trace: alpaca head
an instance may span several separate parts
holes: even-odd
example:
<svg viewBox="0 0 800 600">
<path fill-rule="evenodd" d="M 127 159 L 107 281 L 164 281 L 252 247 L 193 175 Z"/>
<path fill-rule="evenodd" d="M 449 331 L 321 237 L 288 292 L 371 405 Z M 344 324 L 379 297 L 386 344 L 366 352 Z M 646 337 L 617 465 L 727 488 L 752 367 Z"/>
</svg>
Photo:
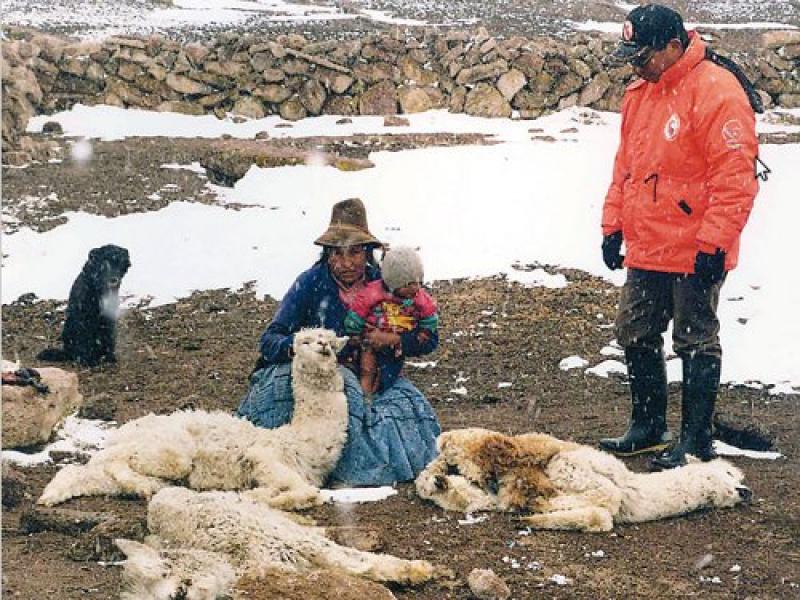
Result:
<svg viewBox="0 0 800 600">
<path fill-rule="evenodd" d="M 220 554 L 198 550 L 174 550 L 160 551 L 145 544 L 131 540 L 115 539 L 115 543 L 126 556 L 123 574 L 123 589 L 120 596 L 121 600 L 172 600 L 178 598 L 194 599 L 226 597 L 236 578 L 234 569 Z"/>
<path fill-rule="evenodd" d="M 335 370 L 337 365 L 337 355 L 347 342 L 348 337 L 337 337 L 335 332 L 324 328 L 310 328 L 301 330 L 295 334 L 293 345 L 295 364 L 301 363 L 305 369 L 323 371 Z"/>
</svg>

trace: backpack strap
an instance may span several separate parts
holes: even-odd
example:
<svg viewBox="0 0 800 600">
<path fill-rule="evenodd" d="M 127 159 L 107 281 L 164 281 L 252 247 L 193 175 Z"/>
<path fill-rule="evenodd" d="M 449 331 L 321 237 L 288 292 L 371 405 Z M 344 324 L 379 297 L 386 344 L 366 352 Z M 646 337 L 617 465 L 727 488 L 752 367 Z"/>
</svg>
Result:
<svg viewBox="0 0 800 600">
<path fill-rule="evenodd" d="M 736 78 L 742 87 L 746 94 L 751 107 L 755 113 L 760 114 L 764 112 L 764 106 L 760 96 L 752 84 L 737 63 L 726 57 L 719 55 L 707 46 L 705 50 L 705 59 L 709 60 L 719 66 L 731 72 Z"/>
</svg>

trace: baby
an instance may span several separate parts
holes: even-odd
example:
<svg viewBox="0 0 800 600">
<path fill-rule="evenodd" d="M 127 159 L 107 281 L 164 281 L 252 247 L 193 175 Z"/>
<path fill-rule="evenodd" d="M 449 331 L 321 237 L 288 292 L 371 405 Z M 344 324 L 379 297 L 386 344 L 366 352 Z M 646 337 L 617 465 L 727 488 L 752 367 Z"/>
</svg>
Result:
<svg viewBox="0 0 800 600">
<path fill-rule="evenodd" d="M 421 286 L 423 279 L 423 265 L 418 253 L 411 247 L 398 247 L 387 250 L 381 263 L 382 279 L 370 282 L 354 299 L 344 323 L 345 331 L 350 336 L 361 336 L 366 328 L 375 328 L 400 334 L 416 330 L 419 342 L 425 342 L 438 327 L 438 311 L 435 301 Z M 380 379 L 377 355 L 367 344 L 362 344 L 360 363 L 361 383 L 363 390 L 368 397 L 378 390 Z M 393 358 L 402 361 L 399 349 Z"/>
</svg>

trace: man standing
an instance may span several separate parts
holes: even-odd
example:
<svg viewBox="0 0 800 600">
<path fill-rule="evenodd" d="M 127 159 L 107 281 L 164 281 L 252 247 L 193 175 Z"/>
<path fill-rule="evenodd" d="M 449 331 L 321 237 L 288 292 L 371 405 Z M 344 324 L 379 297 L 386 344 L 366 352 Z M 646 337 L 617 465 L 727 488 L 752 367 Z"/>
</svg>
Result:
<svg viewBox="0 0 800 600">
<path fill-rule="evenodd" d="M 662 336 L 673 319 L 673 347 L 683 362 L 682 417 L 679 441 L 652 460 L 651 467 L 661 469 L 685 465 L 687 453 L 706 461 L 714 457 L 711 436 L 712 417 L 720 379 L 721 355 L 717 309 L 723 280 L 737 262 L 740 234 L 748 218 L 758 187 L 754 172 L 758 148 L 754 111 L 737 76 L 713 59 L 700 35 L 685 30 L 680 14 L 662 5 L 645 5 L 631 11 L 623 26 L 622 40 L 612 58 L 630 63 L 639 79 L 627 88 L 622 105 L 621 139 L 602 215 L 603 260 L 610 269 L 629 268 L 616 319 L 617 341 L 624 347 L 632 398 L 632 417 L 628 431 L 622 437 L 602 439 L 599 447 L 623 456 L 665 449 L 671 439 L 666 426 L 667 385 Z M 627 252 L 620 254 L 623 241 Z"/>
</svg>

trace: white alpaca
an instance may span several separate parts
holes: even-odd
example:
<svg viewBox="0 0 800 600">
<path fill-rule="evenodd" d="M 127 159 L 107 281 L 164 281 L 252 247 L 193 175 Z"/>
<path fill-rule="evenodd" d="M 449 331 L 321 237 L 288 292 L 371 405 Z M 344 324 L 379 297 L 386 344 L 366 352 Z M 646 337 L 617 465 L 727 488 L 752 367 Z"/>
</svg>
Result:
<svg viewBox="0 0 800 600">
<path fill-rule="evenodd" d="M 395 582 L 407 585 L 419 584 L 446 573 L 424 560 L 406 560 L 390 555 L 365 552 L 339 545 L 324 536 L 324 528 L 303 526 L 282 512 L 254 502 L 235 492 L 195 492 L 185 488 L 169 487 L 157 493 L 148 504 L 148 526 L 151 534 L 145 544 L 119 539 L 117 544 L 127 556 L 124 574 L 127 590 L 122 600 L 164 600 L 181 597 L 197 600 L 212 600 L 227 593 L 238 578 L 244 575 L 258 576 L 272 568 L 299 571 L 321 568 L 333 569 L 379 582 Z"/>
<path fill-rule="evenodd" d="M 633 523 L 661 519 L 709 507 L 731 507 L 750 498 L 750 490 L 742 484 L 743 473 L 728 462 L 719 459 L 704 463 L 696 462 L 680 468 L 656 473 L 634 473 L 614 456 L 585 445 L 562 441 L 547 435 L 534 433 L 517 436 L 508 436 L 487 430 L 474 428 L 450 431 L 440 435 L 437 442 L 440 453 L 416 479 L 416 487 L 420 496 L 431 500 L 447 510 L 470 512 L 488 510 L 525 512 L 521 519 L 537 529 L 571 529 L 585 531 L 610 531 L 615 523 Z"/>
<path fill-rule="evenodd" d="M 338 461 L 347 436 L 348 412 L 342 377 L 338 370 L 336 354 L 347 340 L 326 329 L 305 329 L 294 335 L 292 373 L 294 411 L 291 423 L 275 429 L 260 428 L 243 419 L 222 412 L 184 411 L 159 416 L 151 414 L 127 423 L 119 429 L 104 448 L 85 465 L 64 466 L 45 489 L 38 503 L 51 506 L 73 497 L 89 495 L 125 495 L 149 497 L 165 486 L 180 482 L 194 489 L 248 490 L 249 497 L 278 508 L 297 509 L 322 503 L 319 487 Z"/>
</svg>

